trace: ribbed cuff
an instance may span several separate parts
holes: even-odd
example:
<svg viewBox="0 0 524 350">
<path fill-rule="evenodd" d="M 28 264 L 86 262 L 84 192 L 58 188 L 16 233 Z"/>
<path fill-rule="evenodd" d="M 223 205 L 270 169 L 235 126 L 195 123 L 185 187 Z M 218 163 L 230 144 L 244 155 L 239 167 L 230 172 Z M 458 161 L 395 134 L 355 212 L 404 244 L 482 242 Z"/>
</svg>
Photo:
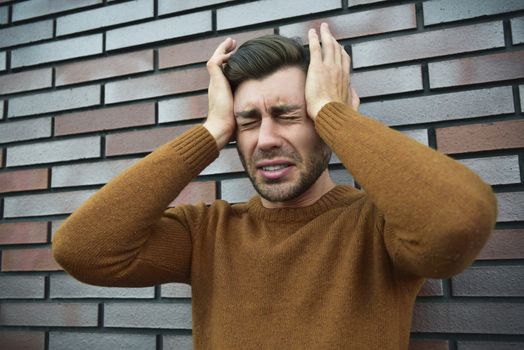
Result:
<svg viewBox="0 0 524 350">
<path fill-rule="evenodd" d="M 213 137 L 203 125 L 197 125 L 182 134 L 168 144 L 181 156 L 188 167 L 190 172 L 193 176 L 197 175 L 215 159 L 217 158 L 219 153 L 215 139 Z"/>
<path fill-rule="evenodd" d="M 343 128 L 343 124 L 347 123 L 350 118 L 361 115 L 345 104 L 336 102 L 331 102 L 326 104 L 325 104 L 319 112 L 315 121 L 315 125 L 318 132 L 324 140 L 334 140 L 336 136 Z"/>
</svg>

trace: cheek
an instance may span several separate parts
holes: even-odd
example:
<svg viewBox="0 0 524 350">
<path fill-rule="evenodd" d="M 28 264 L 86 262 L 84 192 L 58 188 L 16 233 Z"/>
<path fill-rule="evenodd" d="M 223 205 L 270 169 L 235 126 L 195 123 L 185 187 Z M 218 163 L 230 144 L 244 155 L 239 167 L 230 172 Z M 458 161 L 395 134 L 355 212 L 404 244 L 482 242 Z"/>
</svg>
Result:
<svg viewBox="0 0 524 350">
<path fill-rule="evenodd" d="M 241 154 L 243 156 L 249 158 L 253 152 L 254 144 L 257 143 L 252 140 L 252 136 L 248 134 L 250 133 L 244 132 L 237 132 L 236 134 L 236 138 L 237 148 Z"/>
</svg>

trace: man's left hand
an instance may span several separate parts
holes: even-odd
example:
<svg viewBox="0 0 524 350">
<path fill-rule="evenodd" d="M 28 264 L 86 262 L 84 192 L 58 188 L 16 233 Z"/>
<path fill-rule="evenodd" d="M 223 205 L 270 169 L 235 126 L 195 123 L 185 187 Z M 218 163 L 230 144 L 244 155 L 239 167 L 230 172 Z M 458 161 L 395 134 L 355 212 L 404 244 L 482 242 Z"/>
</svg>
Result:
<svg viewBox="0 0 524 350">
<path fill-rule="evenodd" d="M 341 102 L 349 105 L 356 111 L 358 109 L 360 102 L 359 98 L 354 89 L 350 87 L 350 57 L 344 49 L 335 39 L 331 33 L 327 24 L 322 22 L 320 29 L 320 33 L 321 45 L 315 29 L 310 29 L 308 35 L 309 39 L 310 59 L 305 88 L 305 95 L 308 113 L 311 118 L 315 119 L 319 111 L 326 103 L 333 102 Z"/>
</svg>

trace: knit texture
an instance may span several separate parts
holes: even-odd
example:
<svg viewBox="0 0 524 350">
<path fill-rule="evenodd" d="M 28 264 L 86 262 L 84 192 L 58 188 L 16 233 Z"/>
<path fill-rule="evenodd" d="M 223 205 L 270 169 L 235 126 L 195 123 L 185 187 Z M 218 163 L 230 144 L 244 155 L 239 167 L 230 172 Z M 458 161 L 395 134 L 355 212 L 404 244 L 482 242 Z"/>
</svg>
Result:
<svg viewBox="0 0 524 350">
<path fill-rule="evenodd" d="M 193 295 L 193 342 L 196 349 L 407 349 L 414 300 L 426 277 L 444 278 L 460 272 L 472 262 L 487 239 L 496 219 L 496 200 L 489 186 L 460 163 L 338 103 L 330 103 L 323 107 L 315 121 L 318 132 L 366 191 L 360 191 L 348 186 L 337 186 L 310 207 L 266 209 L 257 196 L 245 204 L 231 205 L 220 199 L 211 205 L 185 205 L 165 210 L 168 203 L 208 164 L 218 155 L 215 141 L 202 126 L 198 126 L 158 149 L 106 185 L 70 216 L 54 236 L 53 249 L 55 258 L 71 275 L 87 283 L 112 286 L 144 286 L 174 281 L 191 283 Z"/>
</svg>

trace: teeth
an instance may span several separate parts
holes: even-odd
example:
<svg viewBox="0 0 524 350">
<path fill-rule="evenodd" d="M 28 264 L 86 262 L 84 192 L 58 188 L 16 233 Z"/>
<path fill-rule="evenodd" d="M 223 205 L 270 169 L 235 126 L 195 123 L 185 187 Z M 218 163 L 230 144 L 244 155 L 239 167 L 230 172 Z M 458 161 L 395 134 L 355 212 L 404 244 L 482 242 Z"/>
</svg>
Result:
<svg viewBox="0 0 524 350">
<path fill-rule="evenodd" d="M 271 166 L 264 166 L 263 169 L 265 171 L 276 171 L 287 167 L 287 165 L 273 165 Z"/>
</svg>

